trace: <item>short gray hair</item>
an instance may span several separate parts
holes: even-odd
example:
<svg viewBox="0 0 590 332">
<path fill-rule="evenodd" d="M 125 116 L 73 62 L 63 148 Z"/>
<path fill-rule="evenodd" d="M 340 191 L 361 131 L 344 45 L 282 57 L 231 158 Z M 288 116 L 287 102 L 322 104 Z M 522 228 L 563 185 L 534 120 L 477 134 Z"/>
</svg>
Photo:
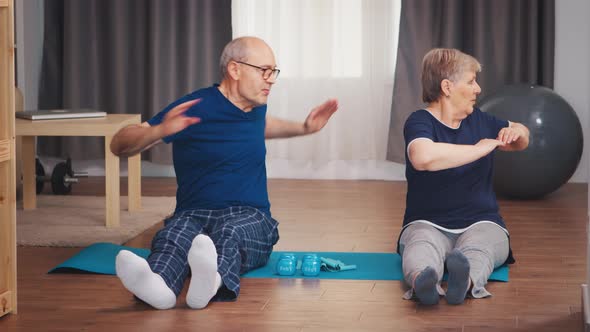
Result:
<svg viewBox="0 0 590 332">
<path fill-rule="evenodd" d="M 240 37 L 235 39 L 234 39 L 225 46 L 220 59 L 220 68 L 221 78 L 224 79 L 227 75 L 227 67 L 230 61 L 241 61 L 246 62 L 248 55 L 248 39 L 253 37 Z"/>
<path fill-rule="evenodd" d="M 436 48 L 431 50 L 424 56 L 422 64 L 422 73 L 421 77 L 422 87 L 422 98 L 424 102 L 429 103 L 437 101 L 441 95 L 441 84 L 442 80 L 447 79 L 454 82 L 464 72 L 470 70 L 476 72 L 480 72 L 482 68 L 481 64 L 472 56 L 455 49 L 445 48 Z"/>
</svg>

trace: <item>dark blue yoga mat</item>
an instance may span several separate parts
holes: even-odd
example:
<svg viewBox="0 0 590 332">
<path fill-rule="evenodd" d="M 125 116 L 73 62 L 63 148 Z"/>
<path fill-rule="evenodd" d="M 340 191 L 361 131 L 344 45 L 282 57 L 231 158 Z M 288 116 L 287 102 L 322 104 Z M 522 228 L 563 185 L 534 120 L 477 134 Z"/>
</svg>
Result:
<svg viewBox="0 0 590 332">
<path fill-rule="evenodd" d="M 322 271 L 318 277 L 305 277 L 299 271 L 293 276 L 281 276 L 275 273 L 276 262 L 282 252 L 273 252 L 267 265 L 247 273 L 241 277 L 248 278 L 309 278 L 332 279 L 377 280 L 403 280 L 401 265 L 401 259 L 399 255 L 394 253 L 366 253 L 344 252 L 312 252 L 321 257 L 339 260 L 348 265 L 357 265 L 355 270 L 336 272 L 328 272 Z M 51 270 L 47 273 L 93 273 L 115 275 L 115 258 L 119 251 L 123 249 L 131 251 L 143 257 L 147 257 L 151 251 L 147 249 L 126 247 L 110 243 L 96 243 L 84 249 L 74 256 Z M 494 271 L 489 280 L 502 281 L 508 281 L 508 266 L 502 266 Z M 300 260 L 308 252 L 293 252 Z"/>
</svg>

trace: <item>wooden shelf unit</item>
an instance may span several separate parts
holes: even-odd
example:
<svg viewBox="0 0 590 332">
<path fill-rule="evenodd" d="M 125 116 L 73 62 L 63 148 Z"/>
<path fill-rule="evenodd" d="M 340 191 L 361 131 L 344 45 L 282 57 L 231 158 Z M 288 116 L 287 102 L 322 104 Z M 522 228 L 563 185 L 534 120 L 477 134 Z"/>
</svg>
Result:
<svg viewBox="0 0 590 332">
<path fill-rule="evenodd" d="M 0 0 L 0 316 L 10 313 L 16 313 L 17 306 L 16 277 L 16 186 L 15 171 L 16 167 L 15 160 L 15 105 L 14 34 L 14 5 L 13 0 Z"/>
</svg>

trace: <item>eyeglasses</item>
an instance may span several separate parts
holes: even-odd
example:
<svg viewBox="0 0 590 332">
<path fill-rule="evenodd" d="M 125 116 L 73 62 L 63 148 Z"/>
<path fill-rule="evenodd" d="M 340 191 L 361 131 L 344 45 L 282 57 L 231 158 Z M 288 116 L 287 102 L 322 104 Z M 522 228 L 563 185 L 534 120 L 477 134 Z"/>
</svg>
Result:
<svg viewBox="0 0 590 332">
<path fill-rule="evenodd" d="M 276 68 L 273 68 L 275 69 L 261 67 L 244 62 L 239 61 L 235 61 L 235 62 L 246 65 L 251 67 L 256 68 L 262 71 L 262 76 L 264 80 L 268 80 L 272 75 L 277 80 L 280 73 L 280 69 Z"/>
</svg>

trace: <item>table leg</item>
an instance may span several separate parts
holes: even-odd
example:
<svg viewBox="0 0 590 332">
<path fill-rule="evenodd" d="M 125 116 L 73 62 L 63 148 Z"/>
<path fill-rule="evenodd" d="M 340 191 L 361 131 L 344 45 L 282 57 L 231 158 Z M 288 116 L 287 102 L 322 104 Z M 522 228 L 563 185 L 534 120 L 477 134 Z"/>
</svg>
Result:
<svg viewBox="0 0 590 332">
<path fill-rule="evenodd" d="M 128 211 L 137 211 L 141 210 L 141 153 L 136 155 L 128 158 Z"/>
<path fill-rule="evenodd" d="M 23 136 L 22 141 L 23 179 L 23 209 L 26 210 L 36 209 L 36 169 L 35 165 L 36 149 L 35 136 Z"/>
<path fill-rule="evenodd" d="M 105 173 L 106 191 L 105 195 L 106 207 L 106 228 L 119 227 L 120 225 L 119 219 L 120 217 L 120 180 L 119 157 L 113 154 L 110 150 L 110 144 L 113 136 L 105 136 Z"/>
</svg>

